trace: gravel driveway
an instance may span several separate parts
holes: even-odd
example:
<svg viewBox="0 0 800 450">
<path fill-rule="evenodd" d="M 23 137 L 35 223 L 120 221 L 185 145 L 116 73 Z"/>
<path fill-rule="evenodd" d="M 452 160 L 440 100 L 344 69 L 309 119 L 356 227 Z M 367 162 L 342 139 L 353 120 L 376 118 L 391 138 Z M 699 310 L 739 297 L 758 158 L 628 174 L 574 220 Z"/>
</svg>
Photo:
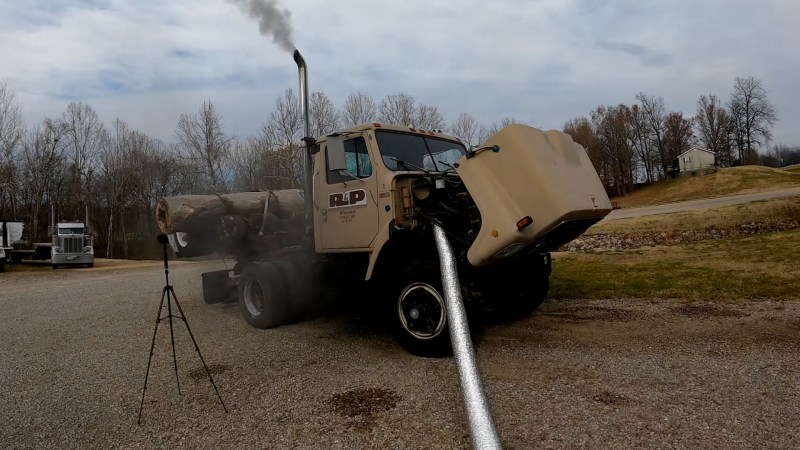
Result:
<svg viewBox="0 0 800 450">
<path fill-rule="evenodd" d="M 235 305 L 203 305 L 200 290 L 200 273 L 221 263 L 176 263 L 171 271 L 172 282 L 230 413 L 224 414 L 181 323 L 177 324 L 176 339 L 182 396 L 177 395 L 167 326 L 160 327 L 141 426 L 136 422 L 154 319 L 163 284 L 163 271 L 156 263 L 117 269 L 13 272 L 0 275 L 0 448 L 361 448 L 466 448 L 470 443 L 453 361 L 417 358 L 404 353 L 387 334 L 350 314 L 263 331 L 250 328 L 239 316 Z M 750 301 L 711 303 L 639 299 L 548 302 L 531 318 L 487 325 L 477 340 L 478 361 L 500 437 L 506 448 L 575 447 L 672 448 L 800 448 L 800 302 Z"/>
</svg>

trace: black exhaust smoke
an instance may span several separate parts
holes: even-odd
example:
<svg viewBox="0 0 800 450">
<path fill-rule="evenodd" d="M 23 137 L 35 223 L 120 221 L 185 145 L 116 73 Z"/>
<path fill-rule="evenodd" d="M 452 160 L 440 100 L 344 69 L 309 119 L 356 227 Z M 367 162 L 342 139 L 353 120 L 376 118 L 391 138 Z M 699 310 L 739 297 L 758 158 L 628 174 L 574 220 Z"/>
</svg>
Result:
<svg viewBox="0 0 800 450">
<path fill-rule="evenodd" d="M 250 16 L 258 21 L 261 35 L 270 35 L 274 42 L 284 50 L 290 53 L 295 49 L 292 37 L 292 29 L 290 21 L 291 13 L 288 9 L 283 9 L 279 8 L 277 2 L 273 0 L 228 0 Z"/>
</svg>

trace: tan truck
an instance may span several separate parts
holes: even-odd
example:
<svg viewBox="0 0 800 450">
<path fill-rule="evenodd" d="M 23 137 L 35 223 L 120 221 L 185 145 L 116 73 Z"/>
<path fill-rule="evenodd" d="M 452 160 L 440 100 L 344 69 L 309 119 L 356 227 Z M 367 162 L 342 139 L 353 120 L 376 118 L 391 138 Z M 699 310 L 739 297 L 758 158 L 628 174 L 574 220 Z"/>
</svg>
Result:
<svg viewBox="0 0 800 450">
<path fill-rule="evenodd" d="M 613 209 L 597 174 L 583 148 L 561 131 L 543 131 L 523 125 L 509 125 L 476 148 L 467 148 L 458 138 L 435 131 L 371 122 L 315 138 L 305 138 L 304 190 L 163 198 L 156 209 L 157 220 L 179 254 L 219 252 L 236 256 L 237 263 L 232 270 L 204 274 L 204 297 L 209 304 L 225 299 L 233 286 L 243 316 L 253 327 L 270 328 L 298 318 L 311 307 L 318 284 L 353 287 L 363 283 L 372 301 L 385 305 L 396 337 L 412 354 L 439 355 L 450 352 L 447 318 L 437 252 L 432 233 L 433 223 L 446 231 L 458 261 L 459 278 L 465 301 L 501 304 L 532 311 L 547 297 L 551 267 L 550 252 L 578 236 Z M 308 133 L 308 97 L 305 62 L 298 52 L 294 55 L 300 71 L 301 103 Z"/>
</svg>

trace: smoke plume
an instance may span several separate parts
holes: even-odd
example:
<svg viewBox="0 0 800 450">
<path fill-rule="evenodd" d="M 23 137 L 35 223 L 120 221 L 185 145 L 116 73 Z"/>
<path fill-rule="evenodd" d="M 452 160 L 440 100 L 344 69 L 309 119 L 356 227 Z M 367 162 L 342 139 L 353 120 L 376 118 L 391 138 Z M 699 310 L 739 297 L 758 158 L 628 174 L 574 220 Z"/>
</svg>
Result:
<svg viewBox="0 0 800 450">
<path fill-rule="evenodd" d="M 277 4 L 277 0 L 228 0 L 232 3 L 236 5 L 244 12 L 258 21 L 261 35 L 270 35 L 275 43 L 291 54 L 295 48 L 292 38 L 292 31 L 290 22 L 291 12 L 287 9 L 280 9 Z"/>
</svg>

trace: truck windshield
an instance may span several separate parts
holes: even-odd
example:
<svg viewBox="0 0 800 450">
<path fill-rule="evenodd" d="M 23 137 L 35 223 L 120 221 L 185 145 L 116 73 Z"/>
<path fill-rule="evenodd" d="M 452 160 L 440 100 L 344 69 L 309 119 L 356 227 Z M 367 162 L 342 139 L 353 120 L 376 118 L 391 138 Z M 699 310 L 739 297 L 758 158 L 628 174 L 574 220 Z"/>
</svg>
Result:
<svg viewBox="0 0 800 450">
<path fill-rule="evenodd" d="M 421 170 L 445 171 L 449 169 L 449 165 L 465 154 L 465 148 L 459 143 L 439 138 L 384 130 L 377 130 L 376 135 L 383 161 L 387 168 L 394 171 L 403 170 Z"/>
<path fill-rule="evenodd" d="M 84 233 L 84 228 L 73 227 L 67 228 L 63 228 L 59 227 L 58 230 L 58 235 L 83 235 Z"/>
</svg>

